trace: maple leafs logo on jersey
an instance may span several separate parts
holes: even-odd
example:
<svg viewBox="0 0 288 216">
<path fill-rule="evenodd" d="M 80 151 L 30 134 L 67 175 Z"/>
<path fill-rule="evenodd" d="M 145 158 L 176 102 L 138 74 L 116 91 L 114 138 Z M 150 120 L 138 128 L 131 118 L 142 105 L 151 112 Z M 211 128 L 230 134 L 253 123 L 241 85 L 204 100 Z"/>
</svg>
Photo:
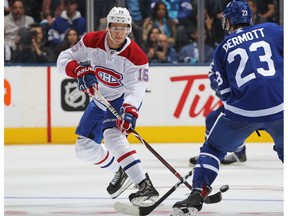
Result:
<svg viewBox="0 0 288 216">
<path fill-rule="evenodd" d="M 96 69 L 95 67 L 96 76 L 99 82 L 100 82 L 105 85 L 110 87 L 115 88 L 123 86 L 122 82 L 121 82 L 123 78 L 123 75 L 111 69 L 107 68 L 97 67 Z"/>
</svg>

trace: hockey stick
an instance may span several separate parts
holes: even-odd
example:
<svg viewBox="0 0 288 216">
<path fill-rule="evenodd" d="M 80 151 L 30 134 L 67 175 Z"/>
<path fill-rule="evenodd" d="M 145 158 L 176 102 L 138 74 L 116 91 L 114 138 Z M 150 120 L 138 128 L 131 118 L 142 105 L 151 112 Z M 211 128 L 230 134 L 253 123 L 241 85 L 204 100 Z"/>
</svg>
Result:
<svg viewBox="0 0 288 216">
<path fill-rule="evenodd" d="M 183 178 L 168 162 L 151 147 L 135 130 L 135 129 L 132 128 L 132 134 L 143 144 L 144 144 L 146 148 L 170 170 L 181 182 L 183 179 Z M 117 119 L 121 119 L 122 118 L 115 108 L 103 97 L 97 89 L 95 89 L 95 92 L 93 100 L 95 101 L 96 100 L 105 106 L 113 114 L 114 114 Z M 217 192 L 216 194 L 211 195 L 207 197 L 206 198 L 204 202 L 208 204 L 217 203 L 221 201 L 222 199 L 222 194 L 221 192 Z M 192 187 L 185 179 L 183 182 L 191 191 Z M 228 188 L 226 191 L 230 188 L 229 187 L 227 184 Z M 188 175 L 187 179 L 189 177 Z"/>
<path fill-rule="evenodd" d="M 136 130 L 132 128 L 132 134 L 143 144 L 144 144 L 147 149 L 169 169 L 177 178 L 181 180 L 182 178 L 182 177 L 168 162 L 151 147 L 139 134 Z M 105 106 L 117 119 L 121 119 L 122 118 L 115 108 L 101 95 L 97 89 L 94 89 L 95 94 L 93 95 L 96 97 L 93 97 L 94 102 L 96 100 Z M 189 189 L 190 190 L 192 189 L 191 185 L 186 181 L 184 183 Z"/>
<path fill-rule="evenodd" d="M 217 203 L 221 201 L 222 199 L 222 193 L 223 193 L 229 190 L 229 185 L 225 185 L 221 186 L 221 187 L 218 192 L 212 195 L 206 197 L 204 201 L 204 203 L 209 204 Z"/>
<path fill-rule="evenodd" d="M 183 177 L 171 188 L 161 197 L 153 204 L 148 206 L 141 206 L 139 207 L 126 204 L 118 202 L 117 201 L 114 205 L 115 210 L 123 214 L 134 215 L 147 215 L 149 214 L 156 208 L 168 197 L 183 183 L 193 174 L 193 170 L 195 169 L 193 169 L 190 171 Z"/>
</svg>

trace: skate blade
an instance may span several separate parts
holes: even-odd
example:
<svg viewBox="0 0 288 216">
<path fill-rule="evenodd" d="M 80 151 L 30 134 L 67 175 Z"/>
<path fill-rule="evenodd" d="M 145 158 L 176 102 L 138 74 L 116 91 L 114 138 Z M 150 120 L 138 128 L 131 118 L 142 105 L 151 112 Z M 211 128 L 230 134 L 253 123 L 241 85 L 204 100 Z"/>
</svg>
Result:
<svg viewBox="0 0 288 216">
<path fill-rule="evenodd" d="M 141 207 L 145 207 L 153 205 L 157 201 L 158 197 L 159 196 L 155 196 L 148 198 L 150 197 L 145 196 L 144 197 L 134 198 L 135 199 L 131 200 L 131 202 L 134 206 Z"/>
<path fill-rule="evenodd" d="M 199 211 L 195 208 L 180 208 L 182 209 L 177 208 L 173 208 L 173 213 L 169 215 L 172 216 L 196 216 L 196 213 Z"/>
<path fill-rule="evenodd" d="M 129 179 L 128 180 L 118 191 L 117 191 L 113 194 L 111 194 L 111 198 L 114 199 L 118 197 L 120 195 L 128 188 L 132 185 L 133 182 Z"/>
</svg>

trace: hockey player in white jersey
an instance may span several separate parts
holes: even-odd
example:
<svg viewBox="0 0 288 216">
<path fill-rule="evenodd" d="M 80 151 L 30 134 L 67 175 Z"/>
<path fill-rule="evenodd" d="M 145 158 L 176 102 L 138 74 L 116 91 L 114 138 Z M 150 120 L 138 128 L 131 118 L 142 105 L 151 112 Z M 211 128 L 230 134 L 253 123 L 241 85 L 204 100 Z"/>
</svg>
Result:
<svg viewBox="0 0 288 216">
<path fill-rule="evenodd" d="M 135 205 L 140 205 L 147 201 L 154 200 L 160 195 L 154 187 L 147 173 L 145 172 L 138 154 L 128 142 L 127 136 L 135 126 L 138 115 L 148 82 L 149 78 L 149 73 L 148 60 L 145 54 L 136 43 L 128 38 L 128 34 L 131 32 L 132 22 L 129 12 L 126 8 L 118 7 L 114 7 L 109 13 L 107 17 L 107 31 L 102 31 L 90 32 L 84 35 L 81 39 L 75 46 L 60 53 L 57 62 L 57 66 L 60 72 L 65 73 L 69 76 L 77 79 L 79 88 L 93 98 L 95 88 L 101 93 L 122 116 L 122 120 L 116 120 L 115 116 L 99 102 L 91 100 L 82 117 L 76 130 L 76 134 L 79 136 L 76 142 L 75 150 L 78 158 L 89 161 L 102 168 L 115 172 L 115 175 L 107 189 L 112 198 L 116 198 L 133 183 L 137 186 L 138 191 L 129 195 L 129 200 Z M 101 144 L 103 137 L 105 145 Z"/>
<path fill-rule="evenodd" d="M 273 23 L 265 23 L 252 25 L 252 13 L 248 3 L 244 0 L 232 0 L 226 7 L 223 13 L 222 26 L 229 34 L 219 45 L 216 49 L 214 55 L 214 65 L 216 72 L 219 89 L 224 107 L 223 113 L 220 114 L 210 131 L 206 140 L 200 149 L 200 154 L 196 164 L 192 181 L 192 190 L 189 196 L 185 199 L 174 204 L 173 209 L 174 215 L 189 215 L 201 210 L 204 200 L 211 191 L 211 186 L 219 172 L 220 164 L 227 152 L 233 152 L 256 130 L 265 130 L 273 138 L 274 144 L 274 148 L 280 160 L 284 163 L 283 148 L 283 117 L 284 113 L 283 96 L 283 27 L 277 25 Z"/>
</svg>

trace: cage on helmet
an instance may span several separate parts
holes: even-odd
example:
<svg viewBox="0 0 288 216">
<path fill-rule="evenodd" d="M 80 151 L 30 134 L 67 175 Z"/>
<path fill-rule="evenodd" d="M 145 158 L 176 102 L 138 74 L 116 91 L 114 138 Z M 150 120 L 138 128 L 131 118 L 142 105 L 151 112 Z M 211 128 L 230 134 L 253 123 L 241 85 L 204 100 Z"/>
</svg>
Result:
<svg viewBox="0 0 288 216">
<path fill-rule="evenodd" d="M 230 22 L 231 27 L 232 26 L 238 24 L 252 24 L 252 12 L 249 5 L 246 1 L 247 0 L 232 0 L 230 3 L 229 2 L 223 12 L 222 24 L 222 28 L 225 30 L 227 30 L 226 22 L 227 18 Z"/>
<path fill-rule="evenodd" d="M 132 24 L 132 19 L 129 12 L 126 8 L 118 7 L 113 7 L 109 13 L 107 17 L 107 28 L 108 28 L 110 23 L 119 23 L 128 24 L 130 28 L 130 32 L 132 27 L 131 22 Z"/>
</svg>

